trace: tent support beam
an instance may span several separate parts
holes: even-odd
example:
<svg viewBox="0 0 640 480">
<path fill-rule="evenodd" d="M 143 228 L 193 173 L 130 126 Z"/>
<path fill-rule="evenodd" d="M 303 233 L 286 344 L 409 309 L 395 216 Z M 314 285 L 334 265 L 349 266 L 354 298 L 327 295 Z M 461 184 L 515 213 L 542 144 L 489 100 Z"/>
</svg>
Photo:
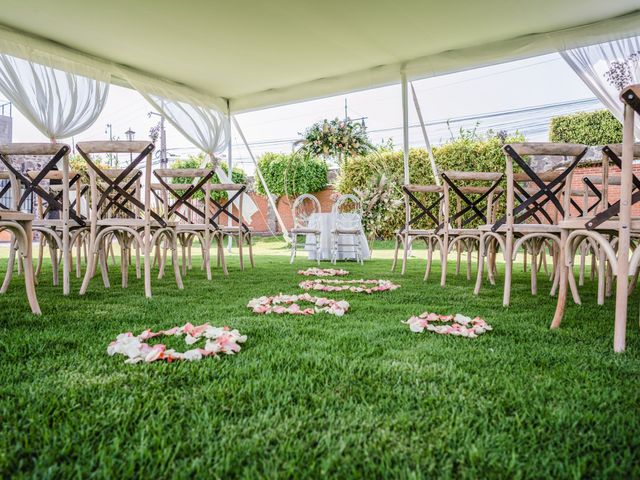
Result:
<svg viewBox="0 0 640 480">
<path fill-rule="evenodd" d="M 404 184 L 410 184 L 409 167 L 409 137 L 408 114 L 408 89 L 406 73 L 402 70 L 401 75 L 402 99 L 402 109 L 403 131 L 403 154 L 404 176 Z"/>
<path fill-rule="evenodd" d="M 427 150 L 430 162 L 433 175 L 437 186 L 441 186 L 441 181 L 433 153 L 432 147 L 429 138 L 427 134 L 425 123 L 422 115 L 420 106 L 415 89 L 412 82 L 410 83 L 412 94 L 413 100 L 420 124 L 425 143 Z"/>
<path fill-rule="evenodd" d="M 239 124 L 235 116 L 232 116 L 233 123 L 245 146 L 248 152 L 250 157 L 254 164 L 256 169 L 256 173 L 267 194 L 267 199 L 273 209 L 284 236 L 286 242 L 290 243 L 290 238 L 288 230 L 277 209 L 276 203 L 272 196 L 268 186 L 259 168 L 258 164 Z"/>
</svg>

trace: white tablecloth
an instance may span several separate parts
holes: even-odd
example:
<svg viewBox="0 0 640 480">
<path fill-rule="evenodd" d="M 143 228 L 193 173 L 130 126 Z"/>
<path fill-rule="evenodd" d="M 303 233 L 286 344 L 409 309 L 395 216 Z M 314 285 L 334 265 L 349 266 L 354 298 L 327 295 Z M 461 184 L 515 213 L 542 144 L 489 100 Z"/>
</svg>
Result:
<svg viewBox="0 0 640 480">
<path fill-rule="evenodd" d="M 309 228 L 319 228 L 320 232 L 321 256 L 321 260 L 331 260 L 331 232 L 335 225 L 335 218 L 332 213 L 314 213 L 309 218 Z M 361 227 L 361 218 L 352 214 L 341 214 L 341 226 L 349 225 L 350 228 Z M 308 258 L 316 261 L 315 234 L 306 234 L 305 249 L 308 253 Z M 339 245 L 338 260 L 355 259 L 356 257 L 355 252 L 356 248 L 351 246 L 347 246 Z M 362 255 L 363 259 L 370 259 L 370 251 L 366 237 L 363 232 L 360 239 Z M 355 235 L 340 235 L 339 243 L 355 244 Z"/>
</svg>

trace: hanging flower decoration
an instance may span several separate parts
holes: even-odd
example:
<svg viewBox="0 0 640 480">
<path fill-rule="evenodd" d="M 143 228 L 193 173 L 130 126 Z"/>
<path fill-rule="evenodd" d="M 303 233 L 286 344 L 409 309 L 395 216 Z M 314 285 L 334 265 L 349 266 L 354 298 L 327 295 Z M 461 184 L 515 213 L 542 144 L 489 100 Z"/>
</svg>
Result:
<svg viewBox="0 0 640 480">
<path fill-rule="evenodd" d="M 315 279 L 304 281 L 299 283 L 299 287 L 305 290 L 312 290 L 330 292 L 343 291 L 347 291 L 355 293 L 369 293 L 388 291 L 392 291 L 401 287 L 387 280 L 349 280 Z"/>
<path fill-rule="evenodd" d="M 349 309 L 349 303 L 343 300 L 339 301 L 322 297 L 311 296 L 310 294 L 305 293 L 300 295 L 290 295 L 264 296 L 252 299 L 247 305 L 254 313 L 265 314 L 269 314 L 273 313 L 278 314 L 311 315 L 322 312 L 340 317 L 344 315 Z M 297 302 L 307 302 L 313 304 L 313 307 L 302 308 Z"/>
<path fill-rule="evenodd" d="M 207 323 L 197 326 L 188 323 L 183 326 L 155 332 L 148 329 L 136 336 L 129 332 L 118 335 L 115 341 L 110 343 L 107 349 L 109 355 L 121 354 L 127 357 L 126 363 L 134 364 L 141 362 L 148 363 L 159 360 L 165 360 L 169 362 L 176 360 L 184 360 L 191 361 L 200 360 L 207 356 L 216 356 L 220 354 L 233 355 L 241 350 L 240 344 L 245 342 L 247 338 L 236 329 L 213 327 Z M 182 352 L 178 352 L 173 349 L 167 349 L 164 344 L 149 345 L 146 341 L 157 336 L 185 336 L 185 345 L 193 345 L 200 341 L 205 339 L 204 348 L 195 348 Z"/>
<path fill-rule="evenodd" d="M 421 333 L 425 330 L 439 334 L 448 335 L 460 336 L 468 338 L 474 338 L 493 329 L 486 321 L 479 317 L 471 318 L 461 314 L 451 315 L 439 315 L 435 313 L 424 312 L 422 315 L 412 317 L 404 323 L 409 325 L 411 331 L 417 333 Z"/>
<path fill-rule="evenodd" d="M 342 120 L 336 118 L 333 120 L 325 120 L 317 123 L 310 127 L 302 134 L 304 138 L 302 150 L 314 156 L 321 155 L 328 157 L 334 157 L 340 159 L 359 155 L 363 155 L 374 149 L 367 135 L 365 126 L 361 123 L 354 122 L 350 119 Z"/>
<path fill-rule="evenodd" d="M 339 276 L 345 276 L 349 274 L 349 272 L 345 270 L 341 269 L 331 269 L 333 268 L 324 269 L 312 267 L 305 270 L 299 270 L 298 273 L 299 275 L 308 276 L 326 277 Z"/>
<path fill-rule="evenodd" d="M 612 61 L 609 65 L 609 69 L 604 74 L 605 80 L 619 91 L 632 84 L 640 81 L 640 51 L 638 51 L 621 60 Z"/>
</svg>

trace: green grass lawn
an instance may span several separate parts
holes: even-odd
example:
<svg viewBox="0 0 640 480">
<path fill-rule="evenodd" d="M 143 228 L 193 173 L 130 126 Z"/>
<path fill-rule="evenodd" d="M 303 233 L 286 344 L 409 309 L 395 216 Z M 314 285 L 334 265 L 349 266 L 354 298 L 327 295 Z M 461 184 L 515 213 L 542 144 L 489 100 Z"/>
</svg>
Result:
<svg viewBox="0 0 640 480">
<path fill-rule="evenodd" d="M 603 308 L 596 305 L 594 283 L 583 287 L 583 306 L 570 305 L 560 331 L 548 331 L 556 300 L 546 295 L 551 284 L 540 276 L 539 297 L 530 296 L 528 274 L 515 275 L 511 308 L 501 308 L 502 285 L 486 286 L 479 297 L 472 296 L 473 284 L 451 274 L 446 289 L 439 288 L 437 265 L 430 282 L 422 282 L 424 251 L 410 261 L 406 276 L 390 272 L 390 260 L 378 256 L 363 267 L 345 263 L 353 278 L 386 278 L 402 285 L 399 290 L 368 296 L 344 293 L 332 296 L 350 301 L 352 310 L 342 318 L 324 315 L 306 317 L 253 315 L 245 306 L 250 298 L 268 294 L 299 293 L 297 269 L 315 265 L 302 256 L 291 266 L 277 243 L 262 242 L 256 268 L 241 272 L 233 258 L 228 279 L 217 270 L 211 283 L 197 266 L 184 278 L 185 291 L 178 291 L 170 275 L 154 283 L 154 299 L 145 300 L 142 283 L 132 273 L 128 290 L 119 288 L 119 268 L 111 268 L 112 288 L 105 291 L 98 274 L 85 297 L 76 295 L 81 282 L 74 278 L 69 298 L 51 285 L 49 271 L 44 271 L 38 291 L 43 316 L 30 315 L 19 277 L 1 300 L 0 341 L 0 477 L 194 478 L 271 477 L 522 478 L 638 478 L 640 474 L 640 346 L 637 297 L 631 301 L 626 354 L 612 353 L 613 298 Z M 188 363 L 124 365 L 122 357 L 108 357 L 106 348 L 119 332 L 172 327 L 186 322 L 228 325 L 249 336 L 239 355 Z M 424 310 L 483 316 L 495 329 L 477 340 L 412 333 L 401 321 Z"/>
</svg>

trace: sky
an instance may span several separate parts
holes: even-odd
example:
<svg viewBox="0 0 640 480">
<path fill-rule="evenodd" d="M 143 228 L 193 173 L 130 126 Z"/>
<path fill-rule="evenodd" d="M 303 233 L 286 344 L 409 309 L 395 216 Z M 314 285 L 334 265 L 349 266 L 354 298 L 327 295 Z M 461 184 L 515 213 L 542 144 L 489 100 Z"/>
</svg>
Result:
<svg viewBox="0 0 640 480">
<path fill-rule="evenodd" d="M 601 107 L 588 89 L 557 53 L 413 82 L 431 142 L 437 144 L 448 140 L 451 134 L 444 121 L 462 119 L 452 123 L 451 131 L 455 134 L 460 126 L 471 130 L 479 121 L 478 130 L 490 128 L 497 130 L 505 129 L 512 133 L 518 128 L 531 130 L 527 140 L 547 140 L 548 114 L 569 113 L 575 109 L 590 110 Z M 290 152 L 293 143 L 307 127 L 326 118 L 344 117 L 346 100 L 350 119 L 364 117 L 369 134 L 375 144 L 391 140 L 397 149 L 402 147 L 401 87 L 395 85 L 241 114 L 237 118 L 256 157 L 267 151 Z M 153 109 L 137 92 L 123 87 L 111 86 L 106 106 L 94 125 L 79 135 L 66 142 L 109 139 L 107 125 L 111 124 L 114 138 L 126 139 L 124 132 L 131 128 L 135 133 L 135 139 L 147 139 L 150 128 L 158 122 L 158 116 L 148 116 Z M 13 142 L 48 141 L 45 137 L 14 108 Z M 167 145 L 169 153 L 177 157 L 198 152 L 180 133 L 168 124 L 167 129 Z M 234 130 L 232 138 L 234 163 L 252 174 L 254 168 L 238 134 Z M 417 147 L 425 145 L 410 94 L 409 124 L 414 126 L 410 129 L 410 145 Z M 592 99 L 581 104 L 513 112 L 518 110 L 584 99 Z M 501 112 L 498 116 L 486 115 Z M 467 119 L 478 116 L 482 119 Z"/>
</svg>

